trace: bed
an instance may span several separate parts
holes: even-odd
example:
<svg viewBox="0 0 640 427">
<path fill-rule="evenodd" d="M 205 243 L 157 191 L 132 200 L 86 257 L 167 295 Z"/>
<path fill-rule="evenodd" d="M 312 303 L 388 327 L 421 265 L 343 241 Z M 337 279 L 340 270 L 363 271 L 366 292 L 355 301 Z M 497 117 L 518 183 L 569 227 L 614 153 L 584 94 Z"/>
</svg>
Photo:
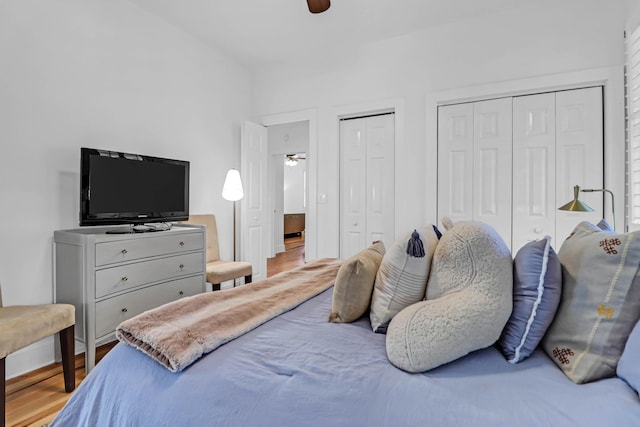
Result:
<svg viewBox="0 0 640 427">
<path fill-rule="evenodd" d="M 332 306 L 334 286 L 328 287 L 303 298 L 233 339 L 225 339 L 192 363 L 174 372 L 138 349 L 124 343 L 117 344 L 90 373 L 54 420 L 51 426 L 336 426 L 528 426 L 640 426 L 640 399 L 637 391 L 617 376 L 579 385 L 572 382 L 539 347 L 525 360 L 516 364 L 508 363 L 498 347 L 493 344 L 423 373 L 409 373 L 390 364 L 385 345 L 386 335 L 372 332 L 369 316 L 365 315 L 351 323 L 333 323 L 326 321 Z M 241 292 L 246 286 L 219 292 L 224 295 Z M 311 268 L 312 263 L 284 275 Z M 249 286 L 259 289 L 261 281 Z"/>
</svg>

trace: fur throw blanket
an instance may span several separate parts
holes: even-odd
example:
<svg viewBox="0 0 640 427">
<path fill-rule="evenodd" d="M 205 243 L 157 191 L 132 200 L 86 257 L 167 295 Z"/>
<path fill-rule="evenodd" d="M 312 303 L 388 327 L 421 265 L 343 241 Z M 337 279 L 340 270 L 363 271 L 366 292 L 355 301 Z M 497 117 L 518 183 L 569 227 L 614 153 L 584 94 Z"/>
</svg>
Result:
<svg viewBox="0 0 640 427">
<path fill-rule="evenodd" d="M 142 351 L 173 372 L 181 371 L 205 354 L 317 295 L 333 285 L 342 260 L 323 258 L 294 269 L 254 283 L 227 290 L 205 293 L 178 300 L 140 314 L 121 323 L 116 330 L 116 335 L 119 340 Z"/>
</svg>

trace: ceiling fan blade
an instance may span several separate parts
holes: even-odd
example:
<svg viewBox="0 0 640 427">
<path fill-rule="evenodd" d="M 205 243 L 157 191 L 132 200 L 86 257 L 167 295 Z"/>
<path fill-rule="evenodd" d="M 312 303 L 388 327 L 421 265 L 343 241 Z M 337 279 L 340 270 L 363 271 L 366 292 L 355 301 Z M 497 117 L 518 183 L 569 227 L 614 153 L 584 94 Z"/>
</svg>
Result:
<svg viewBox="0 0 640 427">
<path fill-rule="evenodd" d="M 310 12 L 315 14 L 317 13 L 321 13 L 329 9 L 330 5 L 330 0 L 307 0 L 308 6 Z"/>
</svg>

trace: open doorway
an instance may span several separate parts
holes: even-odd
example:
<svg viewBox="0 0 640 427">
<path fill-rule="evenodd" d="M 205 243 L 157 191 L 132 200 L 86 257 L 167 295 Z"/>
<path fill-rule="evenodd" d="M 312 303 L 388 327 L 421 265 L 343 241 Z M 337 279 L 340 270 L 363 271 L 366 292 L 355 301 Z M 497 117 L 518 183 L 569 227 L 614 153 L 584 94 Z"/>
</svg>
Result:
<svg viewBox="0 0 640 427">
<path fill-rule="evenodd" d="M 269 192 L 271 196 L 271 227 L 273 231 L 267 261 L 267 275 L 270 276 L 278 272 L 287 270 L 305 263 L 306 228 L 308 183 L 307 182 L 307 153 L 309 149 L 309 121 L 302 121 L 267 126 L 267 131 L 269 166 Z"/>
</svg>

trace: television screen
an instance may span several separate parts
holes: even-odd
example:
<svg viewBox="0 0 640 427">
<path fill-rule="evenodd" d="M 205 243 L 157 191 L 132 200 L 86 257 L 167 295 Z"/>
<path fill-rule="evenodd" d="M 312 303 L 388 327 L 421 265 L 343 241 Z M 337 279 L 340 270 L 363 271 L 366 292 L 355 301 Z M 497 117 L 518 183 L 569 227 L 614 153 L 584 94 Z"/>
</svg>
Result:
<svg viewBox="0 0 640 427">
<path fill-rule="evenodd" d="M 178 221 L 189 219 L 189 162 L 106 150 L 81 148 L 81 194 L 80 225 L 136 224 L 141 223 Z"/>
</svg>

